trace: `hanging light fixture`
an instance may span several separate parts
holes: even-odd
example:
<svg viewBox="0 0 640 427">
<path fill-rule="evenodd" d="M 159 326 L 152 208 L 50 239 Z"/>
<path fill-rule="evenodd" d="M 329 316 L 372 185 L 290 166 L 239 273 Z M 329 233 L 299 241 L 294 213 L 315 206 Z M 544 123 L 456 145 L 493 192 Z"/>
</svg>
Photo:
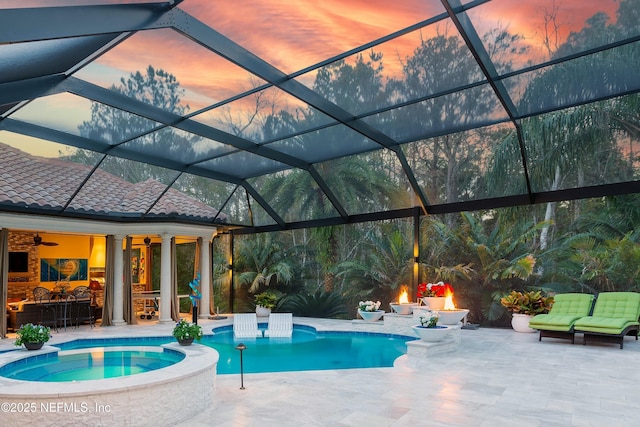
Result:
<svg viewBox="0 0 640 427">
<path fill-rule="evenodd" d="M 144 238 L 144 243 L 146 247 L 149 247 L 151 243 L 151 240 L 148 236 Z"/>
</svg>

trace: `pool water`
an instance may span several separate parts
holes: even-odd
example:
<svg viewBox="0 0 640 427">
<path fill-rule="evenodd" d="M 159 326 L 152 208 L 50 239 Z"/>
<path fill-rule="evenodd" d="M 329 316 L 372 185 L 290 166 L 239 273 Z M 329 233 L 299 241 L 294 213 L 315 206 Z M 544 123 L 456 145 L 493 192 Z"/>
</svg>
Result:
<svg viewBox="0 0 640 427">
<path fill-rule="evenodd" d="M 235 339 L 232 330 L 223 330 L 212 336 L 207 336 L 200 342 L 214 348 L 220 353 L 218 368 L 218 374 L 239 373 L 239 351 L 234 349 L 240 341 L 247 347 L 243 352 L 243 365 L 245 373 L 344 369 L 382 367 L 392 367 L 395 359 L 406 353 L 406 341 L 413 339 L 396 335 L 359 333 L 331 332 L 316 333 L 312 331 L 295 328 L 292 338 L 273 338 Z"/>
<path fill-rule="evenodd" d="M 80 350 L 64 351 L 44 354 L 30 357 L 16 361 L 0 367 L 0 375 L 11 379 L 27 381 L 58 382 L 80 381 L 110 378 L 133 375 L 167 367 L 184 359 L 184 354 L 176 351 L 159 347 L 144 347 L 139 349 L 102 347 Z"/>
<path fill-rule="evenodd" d="M 406 353 L 406 342 L 416 338 L 398 335 L 355 332 L 316 332 L 313 328 L 295 325 L 292 338 L 251 338 L 237 339 L 233 337 L 232 325 L 214 329 L 214 335 L 206 335 L 199 343 L 216 349 L 220 355 L 217 370 L 218 374 L 236 374 L 240 372 L 240 364 L 239 351 L 235 348 L 241 341 L 247 348 L 243 352 L 243 367 L 245 373 L 321 370 L 384 367 L 392 367 L 395 359 Z M 173 337 L 94 339 L 78 340 L 58 345 L 64 349 L 73 349 L 96 346 L 157 345 L 176 341 Z"/>
</svg>

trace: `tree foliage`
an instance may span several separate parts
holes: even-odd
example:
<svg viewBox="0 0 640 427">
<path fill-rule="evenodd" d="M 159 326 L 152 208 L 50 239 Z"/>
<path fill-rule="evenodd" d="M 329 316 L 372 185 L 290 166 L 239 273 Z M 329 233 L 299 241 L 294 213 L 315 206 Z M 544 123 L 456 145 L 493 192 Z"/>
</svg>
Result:
<svg viewBox="0 0 640 427">
<path fill-rule="evenodd" d="M 628 43 L 571 61 L 561 59 L 638 33 L 638 0 L 622 0 L 615 21 L 600 13 L 591 17 L 563 43 L 555 43 L 551 32 L 545 35 L 552 65 L 529 72 L 520 79 L 506 77 L 499 81 L 516 104 L 519 130 L 508 124 L 500 102 L 461 37 L 441 27 L 433 37 L 422 38 L 411 54 L 403 58 L 400 73 L 386 76 L 383 53 L 370 51 L 320 67 L 312 86 L 319 96 L 356 116 L 372 109 L 378 110 L 364 119 L 370 127 L 397 140 L 399 147 L 378 147 L 358 132 L 332 126 L 332 119 L 310 107 L 287 106 L 274 90 L 257 92 L 241 114 L 227 107 L 219 117 L 219 127 L 235 135 L 278 144 L 278 150 L 322 156 L 306 169 L 287 169 L 248 180 L 287 222 L 339 216 L 328 189 L 349 215 L 415 206 L 415 197 L 404 172 L 404 157 L 430 203 L 450 203 L 527 193 L 527 184 L 536 193 L 637 180 L 640 163 L 636 147 L 640 138 L 640 95 L 607 98 L 612 89 L 623 93 L 640 65 L 638 43 Z M 473 319 L 486 324 L 499 324 L 507 318 L 499 300 L 512 289 L 597 292 L 612 290 L 639 290 L 640 248 L 636 229 L 640 221 L 639 196 L 631 195 L 423 218 L 421 222 L 420 281 L 447 280 L 453 284 L 458 305 L 469 307 Z M 288 295 L 280 301 L 297 315 L 344 316 L 353 300 L 380 299 L 386 307 L 400 286 L 413 280 L 413 237 L 411 220 L 370 224 L 355 224 L 243 237 L 237 243 L 234 258 L 235 286 L 254 293 L 273 287 Z M 80 134 L 112 146 L 102 154 L 78 149 L 70 158 L 100 168 L 135 183 L 151 178 L 170 185 L 177 174 L 152 165 L 119 159 L 118 150 L 131 150 L 153 158 L 154 150 L 170 151 L 176 161 L 190 162 L 203 142 L 197 137 L 101 104 L 92 103 L 91 119 L 79 125 Z M 182 101 L 185 92 L 172 74 L 149 66 L 144 72 L 134 72 L 110 89 L 181 116 L 190 110 Z M 239 223 L 268 222 L 267 214 L 256 209 L 249 213 L 250 197 L 240 186 L 184 175 L 174 185 L 184 192 L 219 208 L 222 204 Z M 528 54 L 526 40 L 504 28 L 492 28 L 482 35 L 482 44 L 499 74 L 509 73 Z M 216 283 L 229 288 L 226 256 L 214 255 L 218 261 Z M 551 28 L 557 28 L 557 9 L 544 16 Z M 371 147 L 367 153 L 349 156 L 354 147 Z M 523 154 L 526 160 L 528 177 L 522 171 Z M 587 79 L 593 83 L 586 87 L 580 83 Z M 451 91 L 465 85 L 467 90 Z"/>
</svg>

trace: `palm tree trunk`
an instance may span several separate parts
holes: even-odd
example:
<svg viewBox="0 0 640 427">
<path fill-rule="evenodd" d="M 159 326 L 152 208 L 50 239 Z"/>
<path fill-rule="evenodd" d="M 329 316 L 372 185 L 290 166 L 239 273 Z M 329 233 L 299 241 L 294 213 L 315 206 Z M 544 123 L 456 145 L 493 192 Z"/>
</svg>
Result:
<svg viewBox="0 0 640 427">
<path fill-rule="evenodd" d="M 545 250 L 548 246 L 548 239 L 549 230 L 551 225 L 547 223 L 543 228 L 541 232 L 540 239 L 540 249 Z M 556 202 L 549 202 L 547 204 L 544 221 L 549 221 L 555 218 L 555 214 Z M 557 164 L 555 173 L 554 180 L 551 187 L 551 191 L 554 191 L 558 189 L 561 177 L 560 168 Z"/>
<path fill-rule="evenodd" d="M 327 246 L 328 254 L 327 264 L 324 267 L 325 271 L 324 284 L 325 292 L 333 292 L 335 283 L 335 274 L 332 270 L 336 263 L 338 250 L 338 240 L 335 233 L 335 227 L 330 228 L 330 233 L 328 237 L 328 248 Z"/>
<path fill-rule="evenodd" d="M 335 284 L 335 274 L 330 272 L 326 272 L 324 278 L 324 288 L 325 292 L 333 292 Z"/>
</svg>

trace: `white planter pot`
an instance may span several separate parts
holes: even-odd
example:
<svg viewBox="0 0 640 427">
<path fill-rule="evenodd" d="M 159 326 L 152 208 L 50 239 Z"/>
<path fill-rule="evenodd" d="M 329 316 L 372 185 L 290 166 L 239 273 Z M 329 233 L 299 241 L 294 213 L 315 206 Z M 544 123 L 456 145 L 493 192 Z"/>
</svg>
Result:
<svg viewBox="0 0 640 427">
<path fill-rule="evenodd" d="M 256 316 L 259 317 L 267 317 L 270 315 L 271 311 L 271 309 L 258 305 L 256 307 Z"/>
<path fill-rule="evenodd" d="M 424 327 L 417 325 L 411 327 L 418 335 L 422 341 L 429 342 L 437 342 L 441 341 L 445 339 L 449 333 L 451 329 L 449 326 L 441 325 L 431 328 Z"/>
<path fill-rule="evenodd" d="M 444 308 L 445 301 L 445 297 L 422 297 L 422 300 L 424 304 L 428 306 L 431 310 L 443 310 Z"/>
<path fill-rule="evenodd" d="M 517 332 L 530 333 L 537 332 L 536 330 L 529 327 L 529 321 L 534 316 L 518 313 L 513 313 L 512 322 L 511 320 L 512 328 Z"/>
<path fill-rule="evenodd" d="M 365 311 L 358 309 L 358 313 L 362 318 L 364 320 L 368 322 L 374 322 L 379 320 L 385 312 L 383 311 L 385 310 L 379 310 L 371 312 Z"/>
</svg>

